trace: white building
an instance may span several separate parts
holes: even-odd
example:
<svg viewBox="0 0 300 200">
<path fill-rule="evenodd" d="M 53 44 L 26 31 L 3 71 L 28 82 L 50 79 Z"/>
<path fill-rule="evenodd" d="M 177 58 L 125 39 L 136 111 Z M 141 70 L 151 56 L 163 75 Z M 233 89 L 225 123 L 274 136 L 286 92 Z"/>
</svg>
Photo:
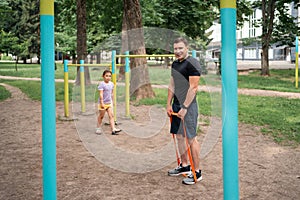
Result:
<svg viewBox="0 0 300 200">
<path fill-rule="evenodd" d="M 256 27 L 256 21 L 262 19 L 262 11 L 259 9 L 255 9 L 252 15 L 249 17 L 249 21 L 245 22 L 244 23 L 242 28 L 236 31 L 237 45 L 237 60 L 261 60 L 261 43 L 258 37 L 262 35 L 262 27 Z M 211 36 L 212 40 L 208 47 L 207 53 L 206 57 L 215 59 L 219 58 L 220 54 L 221 44 L 221 25 L 216 23 L 207 31 L 213 31 Z M 285 60 L 289 61 L 294 58 L 292 53 L 291 55 L 291 48 L 287 46 L 281 46 L 277 48 L 275 44 L 270 47 L 269 52 L 269 60 Z M 294 8 L 294 3 L 289 4 L 289 10 L 290 14 L 298 19 L 296 23 L 300 21 L 300 9 L 298 5 L 298 10 Z M 248 39 L 249 43 L 247 45 L 243 45 L 241 41 L 243 39 Z"/>
</svg>

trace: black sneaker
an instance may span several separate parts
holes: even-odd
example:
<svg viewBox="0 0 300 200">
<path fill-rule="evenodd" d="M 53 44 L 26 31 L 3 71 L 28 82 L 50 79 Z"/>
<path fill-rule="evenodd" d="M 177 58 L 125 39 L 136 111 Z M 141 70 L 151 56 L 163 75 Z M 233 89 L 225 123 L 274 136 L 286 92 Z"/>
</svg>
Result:
<svg viewBox="0 0 300 200">
<path fill-rule="evenodd" d="M 191 185 L 195 184 L 194 176 L 192 172 L 188 177 L 183 179 L 182 182 L 184 184 Z M 196 170 L 196 174 L 197 182 L 202 180 L 201 170 L 200 169 L 198 173 Z"/>
<path fill-rule="evenodd" d="M 174 169 L 168 171 L 168 175 L 171 176 L 176 176 L 180 175 L 185 174 L 189 175 L 191 173 L 190 166 L 190 165 L 183 167 L 182 168 L 182 164 L 179 165 L 179 166 Z"/>
</svg>

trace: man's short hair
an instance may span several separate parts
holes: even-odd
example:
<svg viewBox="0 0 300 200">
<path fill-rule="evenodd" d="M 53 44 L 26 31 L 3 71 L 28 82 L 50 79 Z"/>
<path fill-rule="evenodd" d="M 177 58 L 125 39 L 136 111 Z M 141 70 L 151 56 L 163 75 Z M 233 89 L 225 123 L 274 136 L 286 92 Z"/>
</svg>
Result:
<svg viewBox="0 0 300 200">
<path fill-rule="evenodd" d="M 174 44 L 182 42 L 186 45 L 184 46 L 188 46 L 188 42 L 185 38 L 181 37 L 178 37 L 180 38 L 176 38 L 174 41 Z"/>
</svg>

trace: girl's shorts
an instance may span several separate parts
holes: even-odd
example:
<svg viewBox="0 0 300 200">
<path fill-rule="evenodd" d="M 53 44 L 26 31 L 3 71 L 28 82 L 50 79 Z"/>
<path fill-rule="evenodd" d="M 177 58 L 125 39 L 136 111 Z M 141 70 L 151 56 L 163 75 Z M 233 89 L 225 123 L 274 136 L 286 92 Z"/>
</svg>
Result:
<svg viewBox="0 0 300 200">
<path fill-rule="evenodd" d="M 110 104 L 104 104 L 104 108 L 101 107 L 101 104 L 98 104 L 98 110 L 106 110 L 112 107 L 112 106 L 111 102 Z"/>
</svg>

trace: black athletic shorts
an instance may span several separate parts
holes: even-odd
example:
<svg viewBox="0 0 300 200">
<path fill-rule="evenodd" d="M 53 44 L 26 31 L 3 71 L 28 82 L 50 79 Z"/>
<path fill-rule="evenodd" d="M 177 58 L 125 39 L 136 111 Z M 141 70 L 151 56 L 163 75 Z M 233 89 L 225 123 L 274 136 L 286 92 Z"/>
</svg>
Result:
<svg viewBox="0 0 300 200">
<path fill-rule="evenodd" d="M 198 114 L 198 109 L 197 102 L 193 102 L 188 108 L 184 119 L 184 123 L 186 128 L 186 134 L 188 138 L 194 138 L 196 135 L 197 126 Z M 183 124 L 180 118 L 176 116 L 172 115 L 172 121 L 171 126 L 170 133 L 177 134 L 183 134 L 184 137 L 184 135 Z M 176 104 L 172 104 L 172 106 L 173 112 L 177 113 L 181 108 L 180 105 Z"/>
</svg>

